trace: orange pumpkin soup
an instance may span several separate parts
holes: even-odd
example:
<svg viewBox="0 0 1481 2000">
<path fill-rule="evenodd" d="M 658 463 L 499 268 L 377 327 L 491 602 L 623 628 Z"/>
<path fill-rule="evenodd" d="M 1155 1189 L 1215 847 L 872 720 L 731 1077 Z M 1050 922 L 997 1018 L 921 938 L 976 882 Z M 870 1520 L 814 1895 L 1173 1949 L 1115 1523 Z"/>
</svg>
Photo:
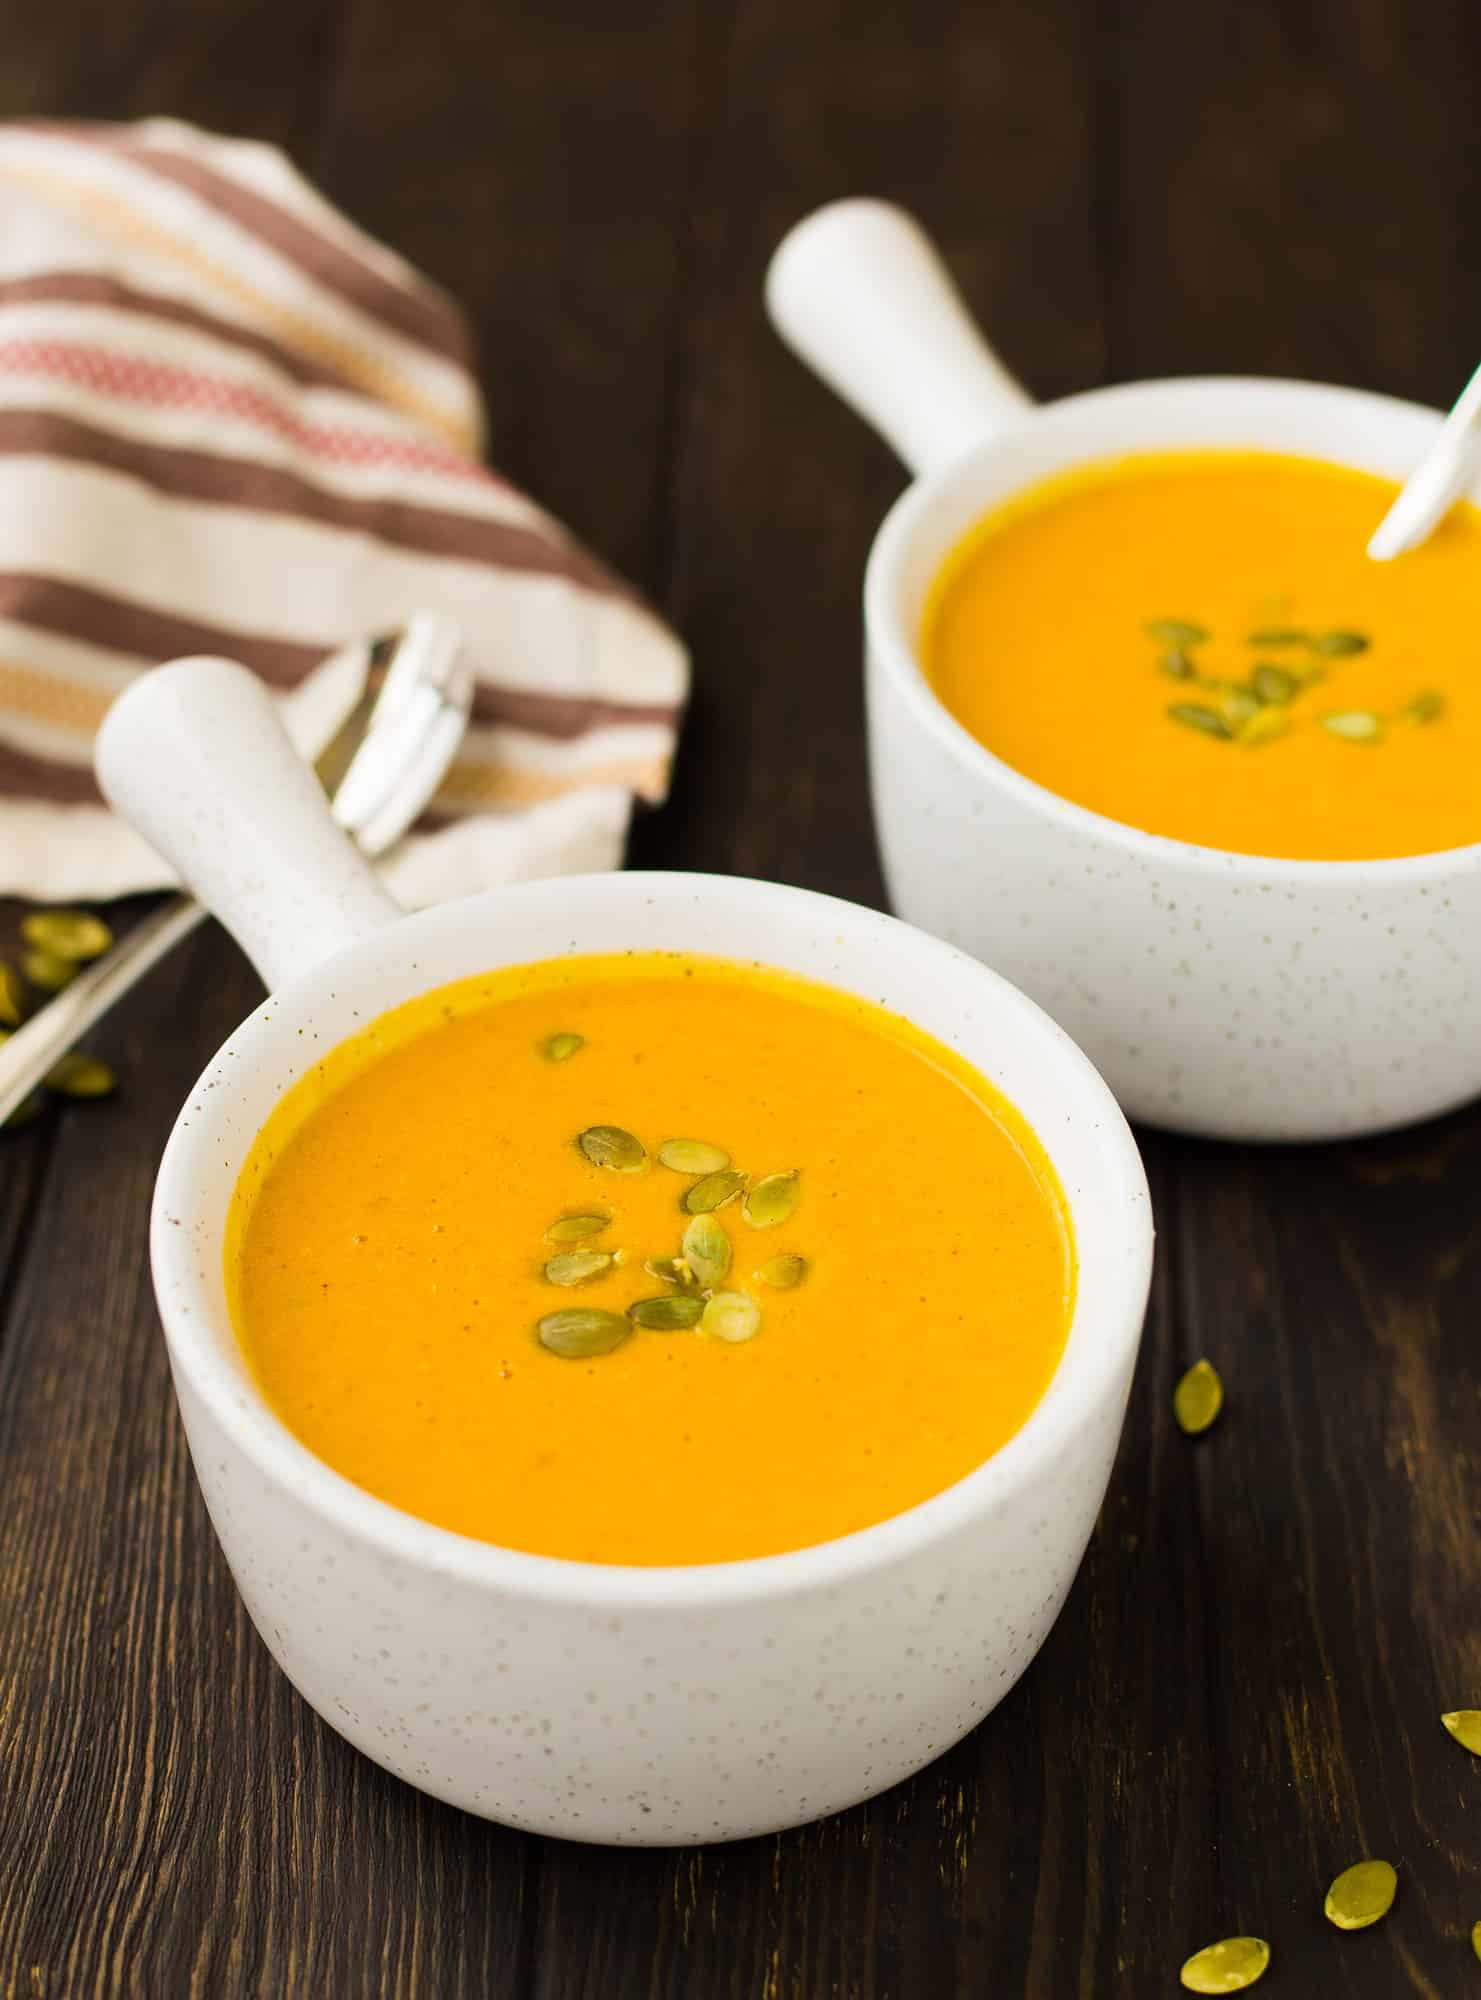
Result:
<svg viewBox="0 0 1481 2000">
<path fill-rule="evenodd" d="M 1387 858 L 1441 850 L 1481 840 L 1481 677 L 1469 636 L 1481 626 L 1481 512 L 1457 506 L 1426 545 L 1387 565 L 1367 560 L 1365 544 L 1398 490 L 1392 482 L 1331 464 L 1269 452 L 1206 450 L 1104 460 L 1033 486 L 981 521 L 946 563 L 926 607 L 921 642 L 927 674 L 946 707 L 985 747 L 1059 796 L 1146 831 L 1228 850 L 1297 859 Z"/>
<path fill-rule="evenodd" d="M 975 1071 L 903 1021 L 871 1005 L 787 975 L 711 959 L 640 953 L 542 962 L 450 985 L 391 1012 L 330 1054 L 287 1093 L 252 1146 L 230 1209 L 225 1267 L 234 1321 L 248 1363 L 281 1419 L 325 1462 L 382 1499 L 448 1528 L 521 1550 L 601 1562 L 669 1565 L 756 1556 L 807 1546 L 885 1518 L 939 1491 L 981 1463 L 1022 1425 L 1046 1387 L 1065 1342 L 1075 1273 L 1066 1209 L 1047 1157 L 1019 1115 Z"/>
</svg>

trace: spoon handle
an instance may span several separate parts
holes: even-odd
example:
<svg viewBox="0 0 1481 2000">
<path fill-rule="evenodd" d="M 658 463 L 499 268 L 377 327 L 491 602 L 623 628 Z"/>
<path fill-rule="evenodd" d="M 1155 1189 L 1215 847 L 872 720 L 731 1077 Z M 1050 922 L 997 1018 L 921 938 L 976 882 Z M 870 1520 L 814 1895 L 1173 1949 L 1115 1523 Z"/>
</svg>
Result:
<svg viewBox="0 0 1481 2000">
<path fill-rule="evenodd" d="M 1432 446 L 1402 486 L 1401 491 L 1369 541 L 1366 553 L 1372 561 L 1389 561 L 1425 541 L 1448 510 L 1472 485 L 1478 441 L 1476 432 L 1481 419 L 1481 367 L 1477 368 L 1446 418 Z"/>
<path fill-rule="evenodd" d="M 0 1046 L 0 1125 L 11 1115 L 88 1030 L 162 958 L 195 929 L 208 913 L 190 897 L 176 896 L 137 925 L 102 959 L 88 967 Z"/>
</svg>

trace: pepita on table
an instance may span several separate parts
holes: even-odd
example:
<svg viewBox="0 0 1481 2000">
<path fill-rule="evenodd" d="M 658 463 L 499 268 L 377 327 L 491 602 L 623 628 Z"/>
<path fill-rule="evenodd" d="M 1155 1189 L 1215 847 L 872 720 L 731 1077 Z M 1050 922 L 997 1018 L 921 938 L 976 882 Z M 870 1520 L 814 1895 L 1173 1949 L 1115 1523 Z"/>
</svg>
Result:
<svg viewBox="0 0 1481 2000">
<path fill-rule="evenodd" d="M 1348 1931 L 1370 1927 L 1388 1913 L 1395 1899 L 1398 1875 L 1392 1865 L 1384 1860 L 1365 1860 L 1354 1864 L 1337 1876 L 1329 1888 L 1324 1903 L 1324 1913 L 1335 1927 Z"/>
<path fill-rule="evenodd" d="M 1257 1937 L 1237 1936 L 1217 1941 L 1195 1953 L 1181 1967 L 1180 1982 L 1186 1990 L 1203 1995 L 1229 1994 L 1247 1990 L 1261 1978 L 1270 1964 L 1271 1954 L 1268 1942 Z"/>
</svg>

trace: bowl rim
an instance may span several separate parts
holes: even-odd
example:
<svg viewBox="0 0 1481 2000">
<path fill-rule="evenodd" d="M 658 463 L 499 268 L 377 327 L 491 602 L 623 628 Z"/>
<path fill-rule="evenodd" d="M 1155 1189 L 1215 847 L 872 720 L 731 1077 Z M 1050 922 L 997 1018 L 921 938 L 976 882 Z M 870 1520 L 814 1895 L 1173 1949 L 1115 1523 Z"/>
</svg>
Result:
<svg viewBox="0 0 1481 2000">
<path fill-rule="evenodd" d="M 154 1284 L 171 1363 L 223 1433 L 285 1497 L 383 1556 L 505 1596 L 601 1610 L 693 1608 L 777 1599 L 842 1586 L 862 1572 L 884 1570 L 980 1517 L 1056 1460 L 1111 1399 L 1122 1405 L 1141 1336 L 1151 1278 L 1153 1223 L 1145 1171 L 1130 1127 L 1105 1082 L 1081 1050 L 1037 1005 L 977 959 L 888 915 L 812 891 L 740 877 L 625 871 L 512 884 L 403 916 L 387 927 L 408 945 L 441 925 L 466 923 L 474 904 L 532 902 L 600 884 L 604 894 L 641 901 L 669 890 L 731 897 L 760 912 L 779 899 L 806 904 L 819 921 L 877 930 L 881 950 L 918 953 L 942 979 L 967 977 L 981 987 L 986 1011 L 1015 1016 L 1039 1038 L 1042 1061 L 1059 1063 L 1075 1116 L 1098 1132 L 1098 1195 L 1118 1202 L 1122 1222 L 1091 1284 L 1082 1265 L 1065 1353 L 1026 1422 L 1003 1446 L 962 1478 L 907 1510 L 840 1537 L 777 1554 L 713 1563 L 659 1566 L 607 1565 L 510 1549 L 427 1522 L 362 1489 L 312 1452 L 277 1416 L 240 1361 L 219 1275 L 212 1288 L 195 1247 L 201 1208 L 195 1197 L 236 1084 L 278 1018 L 299 1019 L 320 991 L 344 980 L 387 932 L 378 930 L 268 996 L 224 1043 L 193 1085 L 169 1137 L 156 1179 L 150 1236 Z M 1082 1351 L 1072 1382 L 1062 1374 L 1072 1344 Z M 1073 1223 L 1084 1212 L 1066 1188 Z"/>
<path fill-rule="evenodd" d="M 891 506 L 874 538 L 866 566 L 863 597 L 868 647 L 912 716 L 974 781 L 1004 791 L 1021 806 L 1141 863 L 1282 886 L 1348 889 L 1375 882 L 1396 888 L 1428 884 L 1481 864 L 1481 841 L 1409 856 L 1366 859 L 1294 859 L 1242 853 L 1145 831 L 1063 797 L 999 758 L 958 722 L 929 684 L 906 623 L 900 572 L 925 518 L 956 482 L 970 480 L 982 464 L 1028 430 L 1073 428 L 1089 409 L 1215 397 L 1339 403 L 1354 407 L 1354 414 L 1395 419 L 1437 431 L 1443 415 L 1427 406 L 1372 391 L 1281 377 L 1189 376 L 1146 379 L 1087 390 L 1032 408 L 1008 428 L 949 463 L 914 480 Z M 1116 447 L 1099 446 L 1067 465 L 1118 455 Z M 1010 490 L 1015 493 L 1049 474 L 1036 472 Z M 1150 443 L 1125 447 L 1126 455 L 1159 449 Z"/>
</svg>

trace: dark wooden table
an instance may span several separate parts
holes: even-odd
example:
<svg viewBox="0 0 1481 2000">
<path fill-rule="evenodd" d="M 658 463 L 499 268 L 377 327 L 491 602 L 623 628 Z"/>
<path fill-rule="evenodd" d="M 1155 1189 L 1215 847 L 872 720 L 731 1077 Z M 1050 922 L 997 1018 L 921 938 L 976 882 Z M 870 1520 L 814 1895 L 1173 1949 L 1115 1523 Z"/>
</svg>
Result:
<svg viewBox="0 0 1481 2000">
<path fill-rule="evenodd" d="M 287 1687 L 246 1622 L 197 1495 L 169 1391 L 145 1264 L 145 1213 L 155 1161 L 187 1084 L 258 994 L 233 947 L 209 932 L 160 969 L 97 1039 L 126 1084 L 111 1104 L 71 1109 L 0 1144 L 0 1993 L 8 2000 L 510 1996 L 510 2000 L 1048 2000 L 1171 1993 L 1185 1952 L 1235 1929 L 1273 1940 L 1275 1996 L 1481 1995 L 1466 1933 L 1481 1913 L 1481 1771 L 1440 1730 L 1440 1711 L 1481 1701 L 1481 1112 L 1365 1146 L 1261 1152 L 1144 1136 L 1162 1227 L 1154 1308 L 1118 1471 L 1086 1566 L 1037 1665 L 977 1734 L 907 1786 L 822 1826 L 722 1850 L 615 1853 L 529 1839 L 435 1805 L 350 1751 Z M 0 21 L 0 112 L 128 116 L 161 109 L 278 140 L 351 212 L 460 293 L 478 320 L 495 459 L 654 595 L 693 643 L 698 689 L 674 802 L 637 832 L 634 862 L 756 873 L 877 902 L 882 894 L 867 810 L 857 658 L 861 562 L 900 470 L 775 344 L 758 303 L 766 254 L 804 209 L 839 192 L 886 192 L 926 216 L 1006 356 L 1039 395 L 1164 371 L 1290 372 L 1446 402 L 1481 349 L 1481 143 L 1474 110 L 1481 8 L 1416 1 L 985 0 L 869 6 L 837 0 L 528 0 L 190 0 L 13 0 Z M 1400 1901 L 1379 1929 L 1341 1938 L 1320 1916 L 1329 1876 L 1369 1852 L 1400 1865 Z M 1226 1419 L 1196 1448 L 1171 1425 L 1171 1384 L 1202 1353 L 1227 1376 Z"/>
</svg>

